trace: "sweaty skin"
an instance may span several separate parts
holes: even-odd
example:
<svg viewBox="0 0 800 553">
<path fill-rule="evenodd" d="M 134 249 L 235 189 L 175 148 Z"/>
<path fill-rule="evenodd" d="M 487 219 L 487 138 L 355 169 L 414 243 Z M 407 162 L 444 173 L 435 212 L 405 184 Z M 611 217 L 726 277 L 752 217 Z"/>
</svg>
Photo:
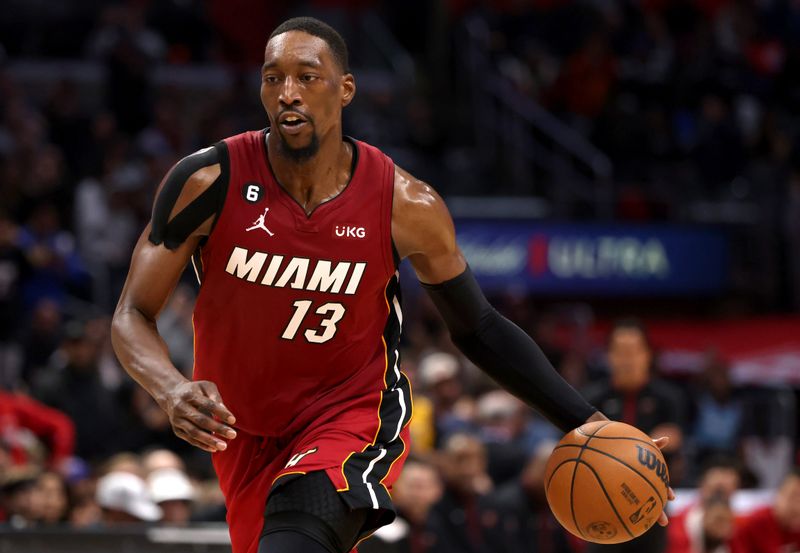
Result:
<svg viewBox="0 0 800 553">
<path fill-rule="evenodd" d="M 268 158 L 277 180 L 309 215 L 318 205 L 340 194 L 350 181 L 353 149 L 342 137 L 342 109 L 352 101 L 356 90 L 353 76 L 338 66 L 325 40 L 299 31 L 291 31 L 275 37 L 266 45 L 260 96 L 271 128 L 267 142 Z M 112 338 L 114 349 L 124 368 L 155 400 L 168 415 L 175 434 L 191 444 L 210 452 L 226 449 L 226 440 L 235 439 L 235 416 L 225 405 L 214 383 L 206 381 L 192 381 L 183 376 L 170 360 L 166 345 L 157 330 L 156 320 L 194 252 L 213 226 L 214 218 L 210 217 L 192 233 L 185 242 L 173 250 L 149 242 L 150 225 L 143 231 L 134 250 L 129 273 L 112 321 Z M 437 284 L 456 277 L 466 269 L 466 261 L 457 245 L 453 221 L 443 201 L 431 187 L 396 166 L 392 218 L 392 235 L 400 257 L 408 259 L 422 283 Z M 198 170 L 189 177 L 173 210 L 172 217 L 210 186 L 222 171 L 218 164 Z M 301 162 L 286 153 L 286 149 L 306 149 L 315 139 L 318 143 L 316 154 Z M 287 117 L 299 118 L 302 124 L 294 128 L 284 125 Z M 601 413 L 596 413 L 586 422 L 606 419 Z M 661 448 L 666 440 L 655 440 Z"/>
</svg>

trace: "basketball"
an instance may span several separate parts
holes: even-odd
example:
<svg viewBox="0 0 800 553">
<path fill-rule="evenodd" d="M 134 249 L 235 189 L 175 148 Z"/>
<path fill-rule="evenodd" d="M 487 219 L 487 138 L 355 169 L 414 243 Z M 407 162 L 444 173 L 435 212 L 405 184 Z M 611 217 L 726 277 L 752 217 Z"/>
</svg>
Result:
<svg viewBox="0 0 800 553">
<path fill-rule="evenodd" d="M 567 434 L 557 445 L 547 463 L 545 475 L 545 489 L 548 502 L 555 517 L 564 528 L 578 537 L 590 542 L 608 544 L 625 542 L 638 537 L 655 524 L 667 502 L 669 479 L 667 467 L 661 452 L 649 437 L 638 429 L 621 422 L 599 421 L 585 424 Z"/>
</svg>

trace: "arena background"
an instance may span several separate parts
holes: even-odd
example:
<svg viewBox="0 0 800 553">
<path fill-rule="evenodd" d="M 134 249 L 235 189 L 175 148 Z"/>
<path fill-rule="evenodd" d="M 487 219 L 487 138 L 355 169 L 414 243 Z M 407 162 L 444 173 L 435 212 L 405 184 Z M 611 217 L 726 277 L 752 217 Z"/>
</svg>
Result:
<svg viewBox="0 0 800 553">
<path fill-rule="evenodd" d="M 739 516 L 771 501 L 773 488 L 798 460 L 797 390 L 800 384 L 800 3 L 774 0 L 280 1 L 246 0 L 2 0 L 0 12 L 0 515 L 0 551 L 226 551 L 224 511 L 207 455 L 173 437 L 163 413 L 121 370 L 109 346 L 109 323 L 135 240 L 148 219 L 154 190 L 169 167 L 183 156 L 232 134 L 266 126 L 258 96 L 259 68 L 267 35 L 289 15 L 314 15 L 335 26 L 347 39 L 358 92 L 345 114 L 345 132 L 380 147 L 404 168 L 433 185 L 449 203 L 467 259 L 495 305 L 536 339 L 565 378 L 583 391 L 607 381 L 606 332 L 618 317 L 636 316 L 647 323 L 656 354 L 652 372 L 681 392 L 672 417 L 660 422 L 679 429 L 670 460 L 679 505 L 690 502 L 703 461 L 721 452 L 741 462 L 743 489 L 732 502 Z M 476 507 L 484 522 L 470 525 L 469 510 L 447 494 L 463 487 L 481 501 L 520 486 L 522 470 L 557 436 L 552 427 L 496 388 L 459 355 L 409 270 L 405 277 L 403 367 L 415 385 L 415 474 L 400 482 L 396 498 L 410 522 L 383 535 L 380 551 L 517 551 L 508 542 L 486 539 L 486 517 L 503 510 Z M 110 472 L 148 474 L 171 466 L 162 489 L 188 524 L 132 526 L 103 522 L 96 479 Z M 197 287 L 189 270 L 158 322 L 176 365 L 188 374 L 192 365 L 192 306 Z M 441 525 L 460 517 L 463 536 L 448 537 Z M 450 437 L 477 436 L 472 450 Z M 548 551 L 531 538 L 526 551 Z M 563 551 L 583 551 L 583 544 L 572 541 Z"/>
</svg>

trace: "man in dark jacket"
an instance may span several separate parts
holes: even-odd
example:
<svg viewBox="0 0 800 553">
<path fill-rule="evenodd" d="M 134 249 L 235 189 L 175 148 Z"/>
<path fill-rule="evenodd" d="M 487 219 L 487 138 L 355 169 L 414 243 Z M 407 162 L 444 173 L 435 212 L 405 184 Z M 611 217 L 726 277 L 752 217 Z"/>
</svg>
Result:
<svg viewBox="0 0 800 553">
<path fill-rule="evenodd" d="M 525 466 L 520 478 L 499 488 L 487 496 L 483 502 L 484 519 L 488 521 L 498 521 L 490 532 L 495 553 L 571 553 L 575 551 L 570 544 L 571 539 L 554 517 L 547 503 L 544 485 L 545 467 L 556 442 L 545 442 L 538 447 Z"/>
<path fill-rule="evenodd" d="M 119 449 L 121 410 L 115 400 L 114 394 L 103 384 L 98 371 L 98 346 L 86 332 L 85 322 L 72 321 L 67 325 L 62 346 L 66 359 L 66 364 L 63 369 L 52 371 L 42 375 L 34 389 L 35 395 L 43 402 L 67 414 L 74 421 L 77 434 L 75 453 L 79 456 L 90 460 L 109 455 Z"/>
<path fill-rule="evenodd" d="M 444 445 L 441 467 L 445 483 L 445 490 L 440 501 L 434 505 L 428 517 L 427 527 L 433 540 L 429 550 L 436 553 L 488 553 L 494 551 L 496 544 L 491 543 L 487 531 L 487 526 L 497 521 L 486 520 L 482 515 L 480 501 L 491 489 L 492 484 L 487 472 L 487 456 L 485 447 L 479 439 L 466 433 L 457 433 L 450 436 Z"/>
<path fill-rule="evenodd" d="M 681 465 L 678 455 L 682 445 L 685 422 L 685 409 L 682 395 L 674 386 L 653 377 L 651 370 L 653 359 L 653 352 L 645 327 L 636 319 L 627 319 L 616 322 L 609 335 L 607 355 L 610 381 L 593 384 L 584 391 L 584 397 L 599 408 L 608 418 L 635 426 L 652 437 L 669 436 L 669 444 L 661 450 L 670 468 L 670 476 L 673 482 L 679 480 Z M 625 543 L 614 545 L 590 545 L 586 553 L 605 552 L 635 552 L 662 553 L 666 546 L 666 530 L 659 525 L 655 525 L 640 538 Z"/>
</svg>

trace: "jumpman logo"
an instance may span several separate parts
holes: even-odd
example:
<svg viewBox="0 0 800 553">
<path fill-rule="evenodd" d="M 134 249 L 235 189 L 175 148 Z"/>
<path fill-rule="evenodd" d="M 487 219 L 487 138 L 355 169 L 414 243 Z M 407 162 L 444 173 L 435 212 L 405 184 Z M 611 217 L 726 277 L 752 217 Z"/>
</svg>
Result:
<svg viewBox="0 0 800 553">
<path fill-rule="evenodd" d="M 261 229 L 267 232 L 270 236 L 274 236 L 274 233 L 267 228 L 264 223 L 266 215 L 269 210 L 268 206 L 262 215 L 261 214 L 255 222 L 254 222 L 252 226 L 246 229 L 247 232 L 257 229 Z"/>
</svg>

